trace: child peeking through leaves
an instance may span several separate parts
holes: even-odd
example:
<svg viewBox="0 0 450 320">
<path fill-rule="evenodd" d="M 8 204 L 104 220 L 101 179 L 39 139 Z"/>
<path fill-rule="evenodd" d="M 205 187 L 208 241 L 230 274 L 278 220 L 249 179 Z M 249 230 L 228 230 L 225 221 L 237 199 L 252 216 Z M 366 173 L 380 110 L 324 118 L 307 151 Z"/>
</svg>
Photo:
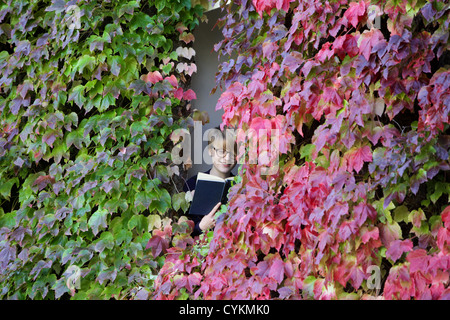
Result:
<svg viewBox="0 0 450 320">
<path fill-rule="evenodd" d="M 237 149 L 235 137 L 233 130 L 229 129 L 219 130 L 221 128 L 217 127 L 212 129 L 208 130 L 208 152 L 212 160 L 212 167 L 204 173 L 216 176 L 225 179 L 234 176 L 231 171 L 232 171 L 236 164 L 236 159 Z M 218 202 L 214 208 L 207 214 L 203 216 L 195 215 L 189 215 L 189 217 L 194 223 L 194 229 L 192 233 L 192 237 L 200 234 L 204 231 L 213 228 L 215 225 L 215 213 L 220 208 L 221 202 Z M 187 180 L 184 186 L 184 192 L 191 192 L 194 197 L 196 183 L 197 179 L 197 175 L 195 175 Z"/>
</svg>

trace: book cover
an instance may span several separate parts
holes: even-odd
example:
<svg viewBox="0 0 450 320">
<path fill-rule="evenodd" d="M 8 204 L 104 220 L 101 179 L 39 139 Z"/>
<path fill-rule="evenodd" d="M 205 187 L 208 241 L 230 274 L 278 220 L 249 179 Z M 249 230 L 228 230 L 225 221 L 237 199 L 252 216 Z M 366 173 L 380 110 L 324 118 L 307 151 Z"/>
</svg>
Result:
<svg viewBox="0 0 450 320">
<path fill-rule="evenodd" d="M 232 177 L 225 179 L 212 175 L 199 172 L 197 178 L 194 196 L 190 207 L 189 214 L 192 215 L 207 215 L 214 207 L 218 202 L 226 203 L 228 191 L 231 185 Z"/>
</svg>

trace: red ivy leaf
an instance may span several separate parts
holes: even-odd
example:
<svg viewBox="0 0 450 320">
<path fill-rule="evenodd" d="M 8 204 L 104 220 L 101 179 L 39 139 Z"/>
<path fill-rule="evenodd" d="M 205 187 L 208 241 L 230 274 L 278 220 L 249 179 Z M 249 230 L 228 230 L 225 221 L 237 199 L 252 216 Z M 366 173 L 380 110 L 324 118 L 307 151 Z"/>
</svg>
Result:
<svg viewBox="0 0 450 320">
<path fill-rule="evenodd" d="M 334 54 L 334 48 L 330 49 L 332 43 L 328 42 L 324 44 L 316 56 L 319 61 L 323 63 L 326 59 L 331 59 L 331 58 Z"/>
<path fill-rule="evenodd" d="M 188 28 L 180 22 L 176 25 L 176 29 L 181 35 L 184 31 L 188 30 Z"/>
<path fill-rule="evenodd" d="M 191 89 L 189 89 L 183 93 L 183 99 L 186 100 L 192 100 L 197 98 L 195 92 Z"/>
<path fill-rule="evenodd" d="M 364 244 L 365 244 L 371 239 L 378 240 L 379 238 L 379 230 L 377 227 L 373 227 L 373 228 L 369 230 L 366 228 L 362 228 L 360 232 L 362 236 L 361 239 Z"/>
<path fill-rule="evenodd" d="M 295 51 L 288 54 L 286 54 L 283 60 L 281 67 L 282 69 L 287 68 L 292 71 L 296 70 L 303 62 L 303 57 L 301 53 Z"/>
<path fill-rule="evenodd" d="M 387 251 L 386 252 L 386 257 L 392 259 L 394 262 L 398 260 L 404 252 L 408 252 L 412 250 L 413 245 L 412 240 L 409 239 L 405 240 L 396 240 L 391 243 Z"/>
<path fill-rule="evenodd" d="M 372 160 L 372 154 L 371 150 L 369 146 L 364 146 L 361 148 L 354 147 L 349 150 L 349 152 L 348 150 L 344 156 L 344 163 L 347 163 L 347 168 L 350 173 L 353 169 L 354 170 L 358 173 L 361 169 L 365 161 L 366 162 L 371 162 Z"/>
<path fill-rule="evenodd" d="M 354 215 L 355 219 L 355 221 L 359 227 L 363 225 L 367 218 L 367 217 L 371 219 L 374 222 L 377 217 L 377 213 L 375 209 L 371 204 L 367 204 L 367 203 L 363 201 L 353 208 Z"/>
<path fill-rule="evenodd" d="M 352 222 L 344 221 L 339 228 L 339 237 L 342 241 L 346 241 L 354 232 L 355 231 L 354 224 L 350 223 Z"/>
<path fill-rule="evenodd" d="M 6 268 L 10 260 L 13 260 L 13 262 L 16 258 L 16 250 L 15 246 L 11 246 L 5 245 L 0 252 L 0 267 L 2 268 Z"/>
<path fill-rule="evenodd" d="M 358 24 L 361 19 L 365 14 L 366 9 L 365 6 L 366 6 L 364 1 L 360 1 L 359 3 L 354 2 L 350 3 L 349 10 L 348 8 L 344 14 L 344 15 L 350 23 L 352 26 L 356 28 Z"/>
<path fill-rule="evenodd" d="M 271 41 L 266 41 L 268 42 L 264 42 L 262 46 L 263 53 L 263 57 L 266 58 L 271 57 L 274 52 L 278 49 L 278 45 L 275 43 Z"/>
<path fill-rule="evenodd" d="M 368 62 L 370 58 L 370 54 L 372 53 L 372 48 L 376 47 L 379 43 L 383 41 L 384 39 L 383 35 L 380 30 L 376 29 L 371 29 L 373 30 L 363 32 L 361 36 L 360 52 Z"/>
<path fill-rule="evenodd" d="M 313 67 L 318 65 L 318 63 L 310 60 L 311 61 L 307 61 L 303 66 L 301 70 L 305 78 L 308 76 L 310 72 Z"/>
<path fill-rule="evenodd" d="M 279 284 L 283 281 L 284 275 L 284 262 L 278 257 L 277 257 L 273 259 L 272 264 L 270 268 L 269 275 L 269 277 L 275 279 Z"/>
<path fill-rule="evenodd" d="M 199 272 L 194 272 L 187 277 L 187 288 L 189 292 L 193 292 L 193 286 L 200 285 L 202 277 Z"/>
<path fill-rule="evenodd" d="M 347 35 L 340 36 L 336 38 L 333 44 L 333 48 L 335 52 L 342 61 L 344 59 L 346 55 L 349 55 L 349 57 L 353 57 L 359 54 L 360 49 L 358 47 L 357 40 L 355 36 L 351 34 L 345 34 Z"/>
<path fill-rule="evenodd" d="M 179 88 L 178 89 L 174 91 L 174 97 L 180 100 L 183 98 L 183 90 L 181 87 Z"/>
<path fill-rule="evenodd" d="M 437 235 L 437 242 L 436 242 L 439 249 L 445 254 L 449 255 L 450 253 L 450 229 L 446 228 L 440 228 Z"/>
<path fill-rule="evenodd" d="M 17 86 L 17 92 L 19 92 L 21 97 L 22 97 L 24 100 L 26 96 L 28 91 L 33 91 L 34 89 L 34 87 L 30 80 L 25 80 L 24 83 Z"/>
<path fill-rule="evenodd" d="M 276 4 L 277 11 L 278 10 L 282 9 L 287 12 L 289 10 L 289 6 L 290 2 L 295 1 L 293 0 L 275 0 Z"/>
<path fill-rule="evenodd" d="M 428 2 L 420 10 L 422 14 L 427 21 L 431 21 L 436 13 L 436 11 L 433 7 L 433 3 L 432 2 Z"/>
<path fill-rule="evenodd" d="M 169 76 L 171 77 L 167 77 L 163 80 L 166 80 L 175 88 L 179 87 L 178 86 L 178 82 L 177 78 L 173 75 Z"/>
<path fill-rule="evenodd" d="M 294 0 L 254 0 L 252 2 L 257 11 L 261 17 L 264 11 L 268 14 L 270 14 L 270 12 L 274 7 L 278 10 L 282 9 L 286 12 L 289 10 L 290 2 L 293 2 Z"/>
<path fill-rule="evenodd" d="M 407 259 L 410 263 L 410 272 L 422 271 L 425 272 L 427 271 L 430 259 L 430 256 L 427 255 L 427 251 L 423 249 L 418 249 L 408 254 Z"/>
</svg>

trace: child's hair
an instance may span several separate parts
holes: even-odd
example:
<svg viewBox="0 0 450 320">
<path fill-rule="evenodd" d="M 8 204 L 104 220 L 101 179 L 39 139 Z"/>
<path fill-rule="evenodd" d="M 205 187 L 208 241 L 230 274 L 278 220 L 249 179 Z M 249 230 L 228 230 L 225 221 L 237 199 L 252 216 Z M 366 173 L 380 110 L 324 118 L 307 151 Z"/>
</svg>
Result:
<svg viewBox="0 0 450 320">
<path fill-rule="evenodd" d="M 236 130 L 225 127 L 222 131 L 219 126 L 216 127 L 208 130 L 208 145 L 210 148 L 215 140 L 219 140 L 224 142 L 227 150 L 232 150 L 236 153 L 237 149 L 236 140 L 236 136 L 235 131 Z"/>
</svg>

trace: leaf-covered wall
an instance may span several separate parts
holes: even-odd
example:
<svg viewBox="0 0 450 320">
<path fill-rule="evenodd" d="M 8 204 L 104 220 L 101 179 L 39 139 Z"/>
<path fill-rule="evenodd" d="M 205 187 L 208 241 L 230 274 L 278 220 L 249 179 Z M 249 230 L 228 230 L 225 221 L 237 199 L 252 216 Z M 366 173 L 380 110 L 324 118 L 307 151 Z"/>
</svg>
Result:
<svg viewBox="0 0 450 320">
<path fill-rule="evenodd" d="M 279 148 L 265 158 L 266 164 L 277 164 L 279 169 L 267 176 L 260 165 L 243 161 L 227 207 L 220 209 L 223 216 L 214 233 L 195 241 L 188 236 L 191 225 L 174 213 L 187 210 L 186 197 L 180 190 L 184 168 L 171 163 L 170 151 L 178 136 L 170 133 L 193 124 L 188 102 L 196 96 L 189 86 L 192 32 L 202 12 L 201 6 L 192 7 L 190 1 L 59 1 L 10 1 L 0 7 L 0 179 L 0 297 L 5 298 L 139 298 L 361 299 L 444 299 L 449 297 L 450 234 L 449 179 L 449 24 L 450 7 L 446 1 L 402 0 L 333 1 L 251 0 L 221 1 L 224 15 L 219 23 L 224 39 L 216 45 L 218 53 L 231 56 L 218 70 L 217 78 L 225 90 L 216 107 L 224 110 L 223 123 L 244 130 L 278 130 Z M 257 143 L 257 149 L 242 148 L 241 161 L 267 150 Z M 248 137 L 244 134 L 237 139 L 248 147 Z"/>
<path fill-rule="evenodd" d="M 106 1 L 82 0 L 24 1 L 8 0 L 0 8 L 0 297 L 13 299 L 72 298 L 131 298 L 137 295 L 144 296 L 151 286 L 159 265 L 147 245 L 152 230 L 167 224 L 176 212 L 186 210 L 185 194 L 177 192 L 183 184 L 184 168 L 171 163 L 170 151 L 173 143 L 168 137 L 176 128 L 188 128 L 192 123 L 188 101 L 195 98 L 195 93 L 188 89 L 191 74 L 176 66 L 192 61 L 196 57 L 183 55 L 192 45 L 194 38 L 191 32 L 204 11 L 200 5 L 193 7 L 190 0 L 134 1 L 118 0 Z M 180 228 L 187 228 L 188 224 L 180 220 Z"/>
</svg>

